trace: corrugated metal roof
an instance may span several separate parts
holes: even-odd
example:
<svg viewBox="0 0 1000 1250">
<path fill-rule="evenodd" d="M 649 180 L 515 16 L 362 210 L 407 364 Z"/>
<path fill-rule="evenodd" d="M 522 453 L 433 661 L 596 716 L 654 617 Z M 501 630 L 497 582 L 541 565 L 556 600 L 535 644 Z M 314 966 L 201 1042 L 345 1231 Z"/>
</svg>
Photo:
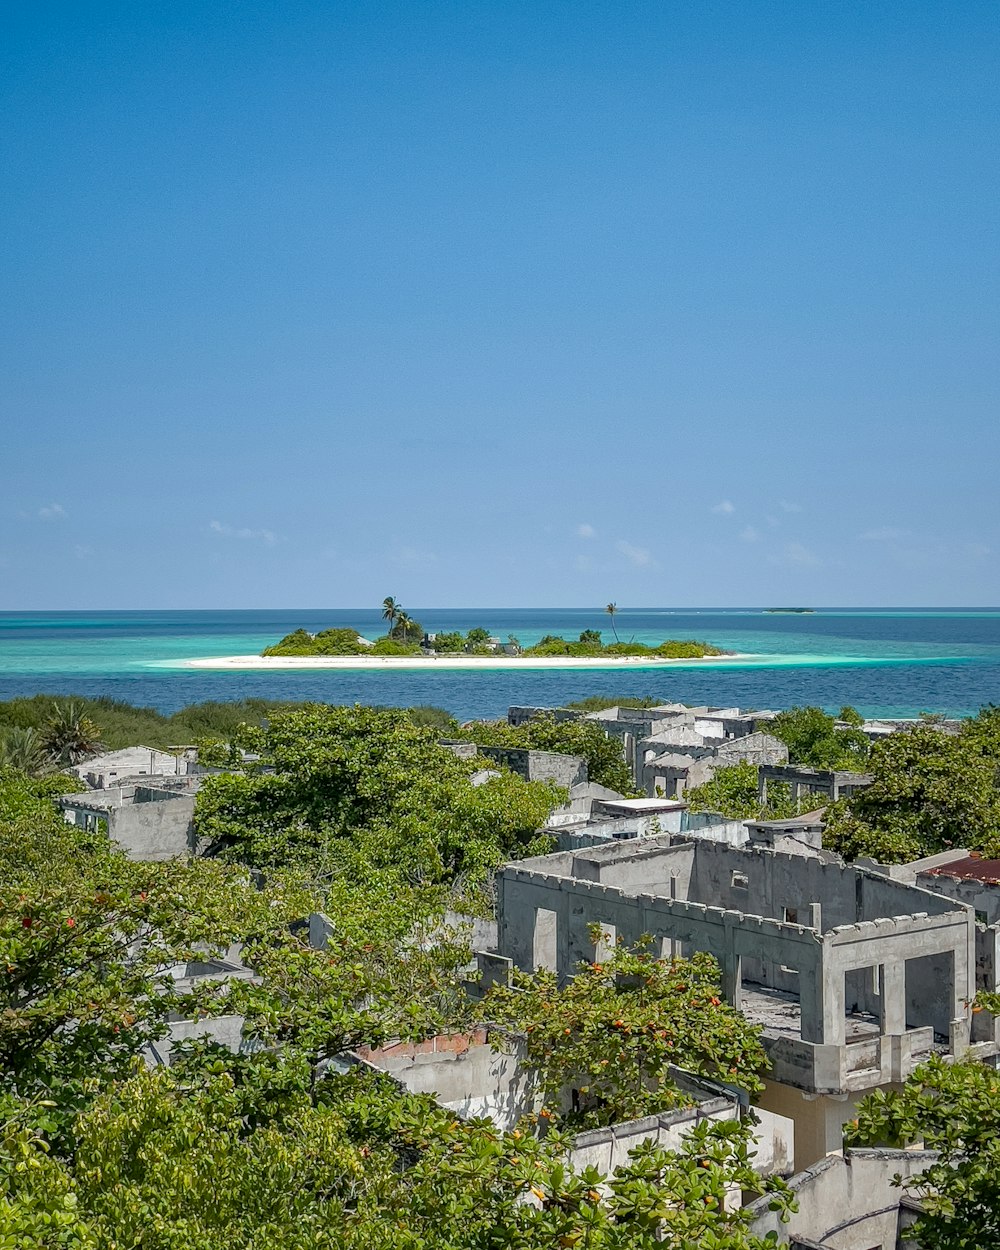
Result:
<svg viewBox="0 0 1000 1250">
<path fill-rule="evenodd" d="M 945 875 L 963 879 L 978 880 L 992 884 L 1000 884 L 1000 859 L 983 859 L 977 852 L 926 871 L 931 875 Z"/>
</svg>

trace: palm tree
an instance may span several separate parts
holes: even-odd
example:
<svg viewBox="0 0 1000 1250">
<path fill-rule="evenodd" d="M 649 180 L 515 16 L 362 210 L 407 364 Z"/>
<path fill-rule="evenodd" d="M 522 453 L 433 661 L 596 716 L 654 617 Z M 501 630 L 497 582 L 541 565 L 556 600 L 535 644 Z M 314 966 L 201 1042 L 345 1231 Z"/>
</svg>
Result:
<svg viewBox="0 0 1000 1250">
<path fill-rule="evenodd" d="M 103 749 L 98 727 L 75 703 L 71 702 L 63 706 L 54 704 L 54 713 L 45 727 L 44 736 L 41 744 L 52 761 L 60 765 L 74 765 L 97 754 Z"/>
<path fill-rule="evenodd" d="M 396 624 L 402 631 L 404 642 L 408 640 L 408 632 L 415 622 L 405 611 L 399 610 L 396 616 Z"/>
<path fill-rule="evenodd" d="M 388 632 L 391 637 L 395 625 L 401 616 L 402 610 L 400 606 L 393 597 L 386 597 L 383 602 L 382 618 L 388 621 Z"/>
<path fill-rule="evenodd" d="M 611 619 L 612 628 L 617 642 L 619 641 L 614 619 L 617 612 L 617 607 L 616 603 L 612 602 L 607 604 L 605 611 Z"/>
</svg>

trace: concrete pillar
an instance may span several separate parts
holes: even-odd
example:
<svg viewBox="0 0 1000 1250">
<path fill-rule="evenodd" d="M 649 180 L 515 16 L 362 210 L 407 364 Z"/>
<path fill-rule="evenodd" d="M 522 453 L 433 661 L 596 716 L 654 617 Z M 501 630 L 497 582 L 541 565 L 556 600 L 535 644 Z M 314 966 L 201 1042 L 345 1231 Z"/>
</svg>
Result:
<svg viewBox="0 0 1000 1250">
<path fill-rule="evenodd" d="M 742 958 L 736 954 L 725 959 L 721 964 L 723 997 L 739 1011 L 741 1007 L 742 967 Z"/>
<path fill-rule="evenodd" d="M 906 1032 L 906 983 L 905 962 L 890 965 L 879 964 L 880 1022 L 880 1032 L 884 1035 L 897 1035 Z"/>
<path fill-rule="evenodd" d="M 804 1041 L 821 1044 L 841 1046 L 845 1044 L 845 995 L 844 972 L 839 966 L 828 966 L 822 961 L 815 969 L 801 968 L 799 978 L 800 986 L 801 1036 Z"/>
<path fill-rule="evenodd" d="M 975 995 L 975 964 L 973 956 L 971 975 L 965 946 L 950 952 L 950 985 L 948 989 L 951 1019 L 950 1024 L 950 1041 L 949 1050 L 952 1055 L 959 1055 L 969 1046 L 971 1034 L 971 1009 L 969 1004 Z"/>
</svg>

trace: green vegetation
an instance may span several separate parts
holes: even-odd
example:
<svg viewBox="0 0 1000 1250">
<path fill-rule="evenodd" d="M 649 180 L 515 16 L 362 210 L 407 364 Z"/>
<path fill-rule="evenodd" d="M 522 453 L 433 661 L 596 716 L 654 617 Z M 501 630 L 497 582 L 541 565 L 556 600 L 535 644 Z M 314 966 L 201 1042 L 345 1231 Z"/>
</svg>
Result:
<svg viewBox="0 0 1000 1250">
<path fill-rule="evenodd" d="M 1000 857 L 1000 708 L 989 707 L 963 723 L 957 734 L 946 731 L 931 718 L 885 738 L 873 747 L 865 769 L 873 776 L 873 784 L 828 808 L 825 843 L 849 859 L 863 854 L 888 863 L 904 862 L 960 845 L 979 851 L 989 858 Z"/>
<path fill-rule="evenodd" d="M 560 636 L 546 635 L 538 643 L 524 651 L 526 657 L 610 657 L 617 656 L 659 658 L 695 658 L 724 655 L 724 651 L 707 643 L 691 640 L 666 640 L 655 647 L 637 643 L 622 643 L 602 644 L 599 631 L 585 630 L 577 641 L 567 640 Z"/>
<path fill-rule="evenodd" d="M 587 762 L 589 780 L 624 794 L 634 793 L 633 780 L 619 741 L 606 736 L 601 726 L 594 721 L 580 720 L 557 721 L 550 715 L 543 715 L 516 727 L 504 721 L 479 721 L 462 728 L 458 736 L 482 746 L 516 747 L 582 756 Z"/>
<path fill-rule="evenodd" d="M 388 624 L 388 634 L 373 642 L 363 640 L 356 630 L 343 628 L 323 630 L 314 635 L 303 629 L 296 630 L 262 652 L 265 657 L 305 656 L 408 655 L 420 653 L 420 640 L 426 640 L 425 651 L 440 654 L 494 655 L 498 648 L 484 627 L 472 627 L 464 636 L 458 631 L 442 632 L 429 639 L 419 622 L 413 620 L 394 598 L 388 596 L 382 603 L 382 617 Z M 508 654 L 522 654 L 532 657 L 582 657 L 621 656 L 659 658 L 694 658 L 725 654 L 721 650 L 706 643 L 689 640 L 666 640 L 654 648 L 641 644 L 619 642 L 615 621 L 617 606 L 610 602 L 605 609 L 615 633 L 615 642 L 606 646 L 602 643 L 600 630 L 584 629 L 577 642 L 550 635 L 526 651 L 512 634 L 507 642 Z M 394 641 L 401 649 L 391 646 Z"/>
<path fill-rule="evenodd" d="M 661 706 L 663 702 L 662 696 L 655 696 L 651 695 L 646 697 L 624 696 L 589 696 L 582 699 L 565 703 L 564 708 L 586 712 L 599 711 L 616 706 L 621 707 L 643 709 Z"/>
<path fill-rule="evenodd" d="M 272 715 L 266 728 L 242 726 L 225 745 L 206 746 L 205 756 L 234 770 L 207 778 L 199 792 L 196 813 L 198 833 L 210 840 L 221 857 L 265 869 L 294 864 L 323 882 L 344 874 L 363 880 L 386 879 L 451 885 L 472 894 L 487 886 L 495 869 L 506 860 L 551 849 L 551 837 L 537 832 L 565 793 L 546 783 L 526 782 L 507 771 L 476 787 L 469 779 L 481 762 L 462 760 L 437 742 L 436 730 L 415 725 L 406 712 L 387 709 L 307 705 Z M 244 764 L 241 750 L 259 755 L 260 763 Z"/>
<path fill-rule="evenodd" d="M 768 800 L 765 806 L 760 805 L 758 798 L 758 770 L 755 764 L 744 761 L 734 765 L 718 769 L 709 781 L 686 792 L 684 798 L 692 811 L 715 811 L 731 819 L 779 819 L 791 817 L 814 809 L 817 801 L 814 796 L 805 796 L 796 804 L 792 802 L 790 785 L 771 782 L 768 786 Z"/>
<path fill-rule="evenodd" d="M 751 1094 L 764 1088 L 758 1076 L 767 1065 L 758 1027 L 721 999 L 718 964 L 708 954 L 666 961 L 653 957 L 650 938 L 631 949 L 616 942 L 601 963 L 585 964 L 562 992 L 554 973 L 541 969 L 531 974 L 516 973 L 512 987 L 492 989 L 480 1009 L 485 1019 L 506 1024 L 526 1035 L 526 1054 L 541 1102 L 537 1117 L 575 1129 L 601 1127 L 691 1103 L 670 1076 L 670 1064 L 708 1078 L 739 1082 Z M 580 1098 L 568 1107 L 564 1101 L 567 1089 L 576 1090 Z M 592 933 L 595 943 L 602 938 L 599 925 Z"/>
<path fill-rule="evenodd" d="M 939 1153 L 939 1159 L 906 1185 L 921 1200 L 922 1211 L 906 1234 L 920 1250 L 973 1250 L 1000 1245 L 1000 1073 L 984 1064 L 972 1061 L 949 1063 L 936 1056 L 916 1070 L 901 1090 L 878 1090 L 860 1102 L 857 1119 L 847 1128 L 846 1141 L 857 1146 L 921 1147 Z M 992 994 L 988 1010 L 1000 1010 Z"/>
<path fill-rule="evenodd" d="M 766 725 L 766 732 L 778 738 L 788 746 L 790 763 L 808 767 L 831 770 L 862 770 L 866 767 L 869 753 L 869 742 L 861 727 L 864 718 L 853 708 L 844 706 L 836 719 L 814 706 L 796 707 L 780 713 Z"/>
<path fill-rule="evenodd" d="M 93 729 L 103 749 L 112 750 L 138 744 L 159 748 L 190 745 L 203 738 L 227 741 L 242 724 L 259 725 L 276 713 L 306 706 L 302 703 L 253 699 L 230 702 L 207 702 L 190 705 L 170 715 L 109 698 L 92 699 L 75 695 L 56 697 L 43 695 L 0 702 L 0 766 L 31 773 L 52 765 L 46 750 L 48 727 L 58 709 L 73 708 L 73 717 L 91 722 L 89 746 L 95 746 Z M 457 727 L 451 715 L 443 709 L 424 706 L 403 710 L 415 724 L 431 726 L 448 735 Z"/>
<path fill-rule="evenodd" d="M 743 1208 L 728 1201 L 734 1188 L 789 1205 L 782 1181 L 763 1182 L 749 1167 L 749 1122 L 700 1124 L 677 1152 L 642 1145 L 612 1176 L 566 1166 L 567 1138 L 539 1116 L 504 1134 L 482 1120 L 467 1121 L 375 1073 L 317 1063 L 393 1039 L 417 1041 L 473 1022 L 457 977 L 469 953 L 461 934 L 441 927 L 444 891 L 407 882 L 406 836 L 419 848 L 442 792 L 432 786 L 421 805 L 399 794 L 417 762 L 447 768 L 426 737 L 398 713 L 310 708 L 277 715 L 267 733 L 252 727 L 238 733 L 264 749 L 278 772 L 239 775 L 242 800 L 284 836 L 331 827 L 344 842 L 375 827 L 398 838 L 396 872 L 307 881 L 284 870 L 250 876 L 245 862 L 135 863 L 62 820 L 49 799 L 63 781 L 0 774 L 0 958 L 7 974 L 0 981 L 0 1246 L 87 1250 L 275 1250 L 498 1250 L 569 1245 L 591 1250 L 684 1250 L 696 1243 L 731 1250 L 775 1250 L 774 1243 L 751 1237 Z M 589 1006 L 546 983 L 522 998 L 529 1013 L 551 1009 L 590 1036 L 610 1011 L 628 1028 L 663 1020 L 654 1056 L 619 1028 L 630 1067 L 622 1107 L 641 1100 L 630 1065 L 640 1065 L 668 1103 L 676 1100 L 664 1070 L 669 1051 L 725 1071 L 745 1055 L 751 1082 L 756 1069 L 753 1037 L 729 1035 L 726 1010 L 712 1000 L 713 968 L 658 963 L 639 951 L 611 957 L 641 971 L 648 984 L 627 991 L 591 970 L 599 994 Z M 169 1019 L 241 1014 L 251 1045 L 238 1055 L 204 1039 L 177 1045 L 171 1067 L 146 1067 L 146 1046 L 165 1037 Z M 205 980 L 190 991 L 167 974 L 176 965 L 220 956 L 239 941 L 255 979 Z M 329 946 L 311 948 L 300 920 L 321 905 L 332 921 Z M 480 829 L 506 821 L 513 791 L 501 787 L 477 814 Z M 455 772 L 440 782 L 461 805 L 465 778 Z M 380 762 L 364 744 L 371 738 L 391 756 Z M 551 1063 L 537 1079 L 550 1089 L 556 1072 Z M 602 1096 L 619 1097 L 605 1075 Z"/>
<path fill-rule="evenodd" d="M 286 636 L 275 646 L 266 648 L 261 654 L 265 656 L 307 656 L 314 655 L 343 656 L 367 654 L 372 646 L 361 641 L 360 636 L 356 630 L 347 628 L 332 628 L 321 631 L 314 636 L 304 629 L 299 629 Z"/>
</svg>

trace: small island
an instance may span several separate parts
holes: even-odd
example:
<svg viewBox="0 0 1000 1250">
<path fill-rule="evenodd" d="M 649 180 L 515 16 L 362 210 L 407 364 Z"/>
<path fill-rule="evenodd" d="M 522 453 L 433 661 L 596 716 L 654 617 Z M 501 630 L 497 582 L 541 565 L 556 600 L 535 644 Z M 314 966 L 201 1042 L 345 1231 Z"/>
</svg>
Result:
<svg viewBox="0 0 1000 1250">
<path fill-rule="evenodd" d="M 255 656 L 236 656 L 187 660 L 184 667 L 256 669 L 273 668 L 334 668 L 355 669 L 443 667 L 455 669 L 533 667 L 555 668 L 640 666 L 644 667 L 704 661 L 740 661 L 751 657 L 723 650 L 704 641 L 667 639 L 655 645 L 620 640 L 614 620 L 618 608 L 612 603 L 606 608 L 616 640 L 605 643 L 600 630 L 586 629 L 576 639 L 548 634 L 529 647 L 510 634 L 505 641 L 479 626 L 464 631 L 428 632 L 391 598 L 385 599 L 382 612 L 388 631 L 376 639 L 367 638 L 356 629 L 345 627 L 323 629 L 315 633 L 299 628 Z"/>
<path fill-rule="evenodd" d="M 763 610 L 765 614 L 814 614 L 816 610 L 812 608 L 802 607 L 777 607 Z"/>
<path fill-rule="evenodd" d="M 296 630 L 262 652 L 262 657 L 336 657 L 355 656 L 390 657 L 423 656 L 428 658 L 461 655 L 469 657 L 560 658 L 643 657 L 665 659 L 686 659 L 731 654 L 704 642 L 692 640 L 666 640 L 655 646 L 632 642 L 603 643 L 600 631 L 586 630 L 575 640 L 548 634 L 533 646 L 524 647 L 512 637 L 505 643 L 482 628 L 471 629 L 466 633 L 422 634 L 419 643 L 393 632 L 372 641 L 351 628 L 334 628 L 312 634 L 303 629 Z"/>
</svg>

